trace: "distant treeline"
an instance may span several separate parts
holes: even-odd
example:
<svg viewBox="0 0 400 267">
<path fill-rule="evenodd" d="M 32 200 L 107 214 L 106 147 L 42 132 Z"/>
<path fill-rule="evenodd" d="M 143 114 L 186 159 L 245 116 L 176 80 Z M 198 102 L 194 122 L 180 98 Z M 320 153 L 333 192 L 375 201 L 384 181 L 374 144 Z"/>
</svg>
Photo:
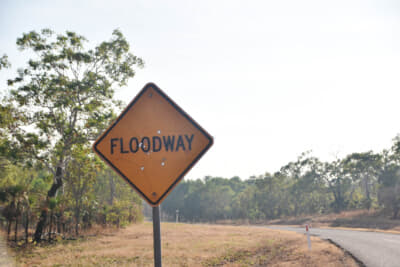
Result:
<svg viewBox="0 0 400 267">
<path fill-rule="evenodd" d="M 322 162 L 308 152 L 301 154 L 296 161 L 289 163 L 273 174 L 268 173 L 245 180 L 235 177 L 229 179 L 217 177 L 206 177 L 201 180 L 189 180 L 181 182 L 162 204 L 162 211 L 167 214 L 170 220 L 174 220 L 178 209 L 180 221 L 193 222 L 214 222 L 218 220 L 238 220 L 243 219 L 253 221 L 277 219 L 282 217 L 335 212 L 358 209 L 379 209 L 392 218 L 398 218 L 400 209 L 400 138 L 396 137 L 391 148 L 380 153 L 367 152 L 363 153 L 353 153 L 343 158 L 330 162 Z"/>
</svg>

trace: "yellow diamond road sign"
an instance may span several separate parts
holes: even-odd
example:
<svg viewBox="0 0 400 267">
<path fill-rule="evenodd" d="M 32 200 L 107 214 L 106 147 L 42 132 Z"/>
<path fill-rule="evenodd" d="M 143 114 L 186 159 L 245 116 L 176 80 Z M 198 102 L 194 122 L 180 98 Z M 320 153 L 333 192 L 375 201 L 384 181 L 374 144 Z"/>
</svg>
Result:
<svg viewBox="0 0 400 267">
<path fill-rule="evenodd" d="M 94 151 L 123 178 L 152 206 L 158 206 L 183 177 L 213 144 L 213 138 L 198 124 L 154 84 L 148 83 L 124 110 L 116 120 L 98 139 L 93 146 Z"/>
</svg>

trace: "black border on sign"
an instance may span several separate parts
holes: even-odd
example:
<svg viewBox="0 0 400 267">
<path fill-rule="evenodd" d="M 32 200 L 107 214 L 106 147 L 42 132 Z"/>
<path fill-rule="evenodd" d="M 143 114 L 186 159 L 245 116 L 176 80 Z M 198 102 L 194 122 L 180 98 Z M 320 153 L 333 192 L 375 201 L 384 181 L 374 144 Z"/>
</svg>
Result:
<svg viewBox="0 0 400 267">
<path fill-rule="evenodd" d="M 153 83 L 147 83 L 144 87 L 125 109 L 123 111 L 111 126 L 97 139 L 93 145 L 93 150 L 128 183 L 152 206 L 156 206 L 160 205 L 163 200 L 172 190 L 180 181 L 185 175 L 198 161 L 213 144 L 213 137 L 206 131 L 193 119 L 184 111 L 171 99 L 159 88 Z M 168 102 L 184 117 L 204 135 L 209 141 L 207 145 L 188 166 L 176 179 L 172 184 L 157 201 L 153 202 L 138 188 L 113 164 L 97 149 L 97 146 L 108 134 L 119 122 L 125 115 L 135 104 L 138 100 L 149 88 L 153 89 L 159 94 Z"/>
</svg>

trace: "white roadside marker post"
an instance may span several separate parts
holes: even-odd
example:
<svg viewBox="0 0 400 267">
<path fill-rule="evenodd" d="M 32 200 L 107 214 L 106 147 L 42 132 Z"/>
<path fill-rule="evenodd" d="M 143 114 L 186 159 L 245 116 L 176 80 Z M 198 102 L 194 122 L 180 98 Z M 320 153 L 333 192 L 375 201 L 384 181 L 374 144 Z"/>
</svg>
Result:
<svg viewBox="0 0 400 267">
<path fill-rule="evenodd" d="M 307 223 L 306 225 L 306 230 L 307 236 L 308 246 L 308 250 L 311 251 L 311 242 L 310 238 L 309 227 Z"/>
</svg>

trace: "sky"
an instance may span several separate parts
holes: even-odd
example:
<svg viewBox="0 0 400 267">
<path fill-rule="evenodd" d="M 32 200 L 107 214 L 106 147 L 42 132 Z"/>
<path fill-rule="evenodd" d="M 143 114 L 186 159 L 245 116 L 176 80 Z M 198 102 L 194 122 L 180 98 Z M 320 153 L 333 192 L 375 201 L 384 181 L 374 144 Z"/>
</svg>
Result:
<svg viewBox="0 0 400 267">
<path fill-rule="evenodd" d="M 185 177 L 189 179 L 201 178 L 207 175 L 230 178 L 236 176 L 246 179 L 253 175 L 277 172 L 283 165 L 295 160 L 304 151 L 312 150 L 312 154 L 327 162 L 353 152 L 380 151 L 391 146 L 393 138 L 400 133 L 400 90 L 400 2 L 383 0 L 371 1 L 295 1 L 221 1 L 213 0 L 191 1 L 144 1 L 97 0 L 43 1 L 1 0 L 0 5 L 0 55 L 6 53 L 13 65 L 12 69 L 0 72 L 0 90 L 4 91 L 6 78 L 14 77 L 18 67 L 24 66 L 27 56 L 16 49 L 15 40 L 25 32 L 49 27 L 57 32 L 74 31 L 86 37 L 92 46 L 110 38 L 114 28 L 120 29 L 129 42 L 133 53 L 145 60 L 145 68 L 139 70 L 126 87 L 118 89 L 116 97 L 128 103 L 148 82 L 153 82 L 164 91 L 214 137 L 214 145 Z"/>
</svg>

